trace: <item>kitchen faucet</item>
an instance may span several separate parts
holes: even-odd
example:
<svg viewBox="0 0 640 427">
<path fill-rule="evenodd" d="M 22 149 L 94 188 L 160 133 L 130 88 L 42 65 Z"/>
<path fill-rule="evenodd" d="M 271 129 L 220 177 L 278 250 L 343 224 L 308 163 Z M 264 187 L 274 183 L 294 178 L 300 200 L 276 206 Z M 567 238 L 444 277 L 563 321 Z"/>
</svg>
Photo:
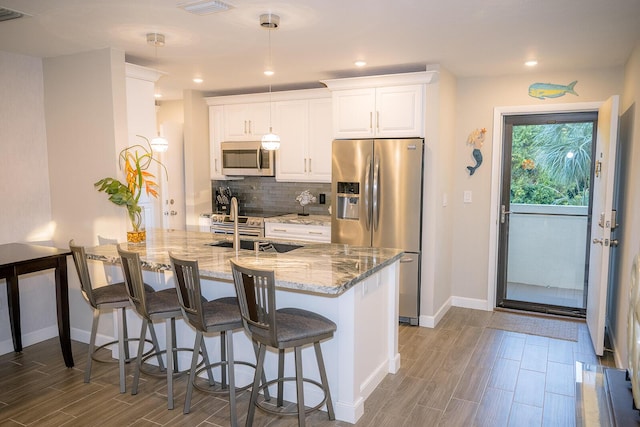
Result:
<svg viewBox="0 0 640 427">
<path fill-rule="evenodd" d="M 235 251 L 236 255 L 238 255 L 240 247 L 240 241 L 238 229 L 238 202 L 236 197 L 232 197 L 231 202 L 230 215 L 230 219 L 234 221 L 233 234 L 233 248 Z"/>
</svg>

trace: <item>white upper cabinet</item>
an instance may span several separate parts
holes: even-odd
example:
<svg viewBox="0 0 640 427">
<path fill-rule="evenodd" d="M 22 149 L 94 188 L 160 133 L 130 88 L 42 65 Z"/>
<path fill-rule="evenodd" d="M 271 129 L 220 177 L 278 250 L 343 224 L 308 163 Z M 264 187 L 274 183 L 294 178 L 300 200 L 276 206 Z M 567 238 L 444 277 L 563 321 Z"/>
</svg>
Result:
<svg viewBox="0 0 640 427">
<path fill-rule="evenodd" d="M 235 104 L 224 106 L 224 140 L 229 141 L 237 141 L 260 140 L 263 135 L 269 132 L 269 121 L 270 105 L 267 101 L 257 103 Z"/>
<path fill-rule="evenodd" d="M 424 137 L 424 85 L 409 85 L 404 86 L 333 91 L 335 128 L 333 133 L 336 138 L 401 137 Z"/>
<path fill-rule="evenodd" d="M 332 131 L 331 117 L 332 105 L 331 98 L 326 98 L 293 100 L 276 102 L 274 106 L 274 132 L 280 136 L 281 146 L 277 153 L 276 181 L 286 181 L 331 182 L 331 153 Z"/>
<path fill-rule="evenodd" d="M 226 178 L 222 173 L 222 167 L 221 148 L 220 144 L 223 140 L 224 121 L 223 108 L 222 106 L 211 106 L 209 109 L 209 130 L 210 152 L 210 172 L 212 181 Z"/>
<path fill-rule="evenodd" d="M 332 92 L 333 104 L 333 136 L 338 139 L 369 138 L 424 137 L 425 107 L 426 84 L 434 80 L 438 73 L 434 71 L 328 80 L 323 81 Z"/>
</svg>

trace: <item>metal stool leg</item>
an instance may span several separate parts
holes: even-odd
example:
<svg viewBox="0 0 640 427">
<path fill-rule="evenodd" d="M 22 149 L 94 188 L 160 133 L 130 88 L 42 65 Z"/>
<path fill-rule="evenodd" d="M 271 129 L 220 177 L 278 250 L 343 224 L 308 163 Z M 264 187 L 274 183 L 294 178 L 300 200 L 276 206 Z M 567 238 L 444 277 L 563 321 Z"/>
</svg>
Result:
<svg viewBox="0 0 640 427">
<path fill-rule="evenodd" d="M 132 395 L 137 395 L 141 367 L 142 359 L 144 351 L 144 340 L 146 336 L 146 332 L 148 324 L 147 320 L 143 318 L 138 349 L 136 360 L 136 366 L 135 366 L 133 382 L 132 387 Z M 157 341 L 155 338 L 155 333 L 152 333 L 154 343 L 154 347 L 157 345 Z M 155 348 L 156 350 L 159 348 L 155 347 Z"/>
<path fill-rule="evenodd" d="M 127 353 L 126 346 L 128 346 L 128 343 L 126 339 L 126 332 L 124 320 L 125 316 L 125 308 L 115 309 L 121 313 L 121 318 L 118 322 L 118 343 L 119 371 L 120 389 L 120 393 L 126 393 L 126 382 L 125 365 L 127 357 L 126 354 Z"/>
<path fill-rule="evenodd" d="M 330 391 L 321 349 L 319 342 L 315 342 L 314 345 L 318 367 L 323 387 L 326 394 L 326 405 L 328 414 L 330 420 L 335 420 L 335 416 L 332 402 L 330 394 Z"/>
<path fill-rule="evenodd" d="M 304 394 L 303 377 L 302 362 L 301 347 L 294 347 L 295 359 L 296 381 L 297 404 L 298 408 L 298 423 L 299 427 L 305 427 L 305 417 Z"/>
<path fill-rule="evenodd" d="M 231 427 L 237 427 L 236 399 L 235 382 L 234 360 L 233 337 L 232 331 L 227 331 L 229 332 L 225 334 L 227 343 L 226 347 L 227 349 L 227 360 L 229 384 L 229 392 L 230 414 Z M 223 368 L 224 371 L 224 365 Z"/>
<path fill-rule="evenodd" d="M 258 389 L 260 385 L 261 379 L 263 372 L 264 362 L 266 350 L 266 346 L 260 343 L 258 356 L 256 364 L 256 370 L 254 378 L 249 406 L 246 421 L 246 426 L 249 427 L 253 425 L 253 420 L 255 412 L 258 393 Z"/>
<path fill-rule="evenodd" d="M 166 364 L 167 392 L 167 406 L 169 410 L 174 409 L 173 388 L 173 381 L 174 359 L 175 355 L 174 350 L 174 342 L 175 332 L 173 327 L 174 325 L 174 319 L 170 318 L 166 320 Z"/>
<path fill-rule="evenodd" d="M 95 343 L 99 318 L 100 313 L 99 310 L 93 310 L 93 317 L 92 326 L 89 345 L 88 352 L 87 365 L 85 371 L 84 382 L 89 384 L 90 379 L 92 364 L 93 353 L 95 348 Z"/>
<path fill-rule="evenodd" d="M 187 384 L 183 413 L 187 415 L 190 411 L 192 393 L 194 388 L 193 383 L 195 380 L 196 373 L 198 361 L 198 352 L 197 350 L 201 345 L 203 341 L 203 336 L 202 332 L 198 330 L 196 333 L 193 355 L 192 356 L 191 367 Z"/>
<path fill-rule="evenodd" d="M 282 379 L 284 378 L 284 353 L 285 353 L 284 349 L 279 349 L 278 356 L 278 377 L 277 400 L 277 406 L 282 408 L 283 404 L 283 383 Z"/>
</svg>

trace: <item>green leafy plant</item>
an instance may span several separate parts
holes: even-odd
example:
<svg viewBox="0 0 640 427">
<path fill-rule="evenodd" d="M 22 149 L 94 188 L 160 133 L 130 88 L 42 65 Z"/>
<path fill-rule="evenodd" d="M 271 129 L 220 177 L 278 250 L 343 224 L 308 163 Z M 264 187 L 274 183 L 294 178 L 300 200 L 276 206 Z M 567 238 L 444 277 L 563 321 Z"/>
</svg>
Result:
<svg viewBox="0 0 640 427">
<path fill-rule="evenodd" d="M 125 179 L 126 185 L 116 178 L 108 177 L 100 180 L 94 184 L 98 191 L 103 192 L 109 195 L 108 200 L 117 205 L 126 207 L 133 231 L 138 232 L 142 225 L 142 208 L 138 205 L 143 189 L 148 196 L 158 198 L 158 185 L 155 181 L 155 176 L 148 170 L 151 165 L 155 163 L 161 166 L 168 178 L 166 167 L 158 160 L 153 157 L 153 152 L 149 140 L 143 136 L 136 135 L 145 140 L 147 147 L 137 144 L 123 149 L 119 154 L 119 168 L 125 172 Z"/>
</svg>

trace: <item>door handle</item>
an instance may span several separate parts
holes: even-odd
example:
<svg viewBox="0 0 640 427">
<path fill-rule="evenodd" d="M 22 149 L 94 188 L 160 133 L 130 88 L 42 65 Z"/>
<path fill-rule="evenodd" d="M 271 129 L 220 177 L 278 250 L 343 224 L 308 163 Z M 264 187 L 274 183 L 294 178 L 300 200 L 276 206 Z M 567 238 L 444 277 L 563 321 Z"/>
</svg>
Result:
<svg viewBox="0 0 640 427">
<path fill-rule="evenodd" d="M 372 211 L 373 215 L 373 229 L 377 231 L 379 220 L 379 208 L 380 210 L 379 202 L 380 182 L 379 184 L 380 176 L 379 178 L 380 163 L 379 165 L 380 159 L 376 157 L 375 161 L 373 183 L 373 207 Z"/>
<path fill-rule="evenodd" d="M 619 242 L 618 241 L 617 239 L 611 240 L 605 238 L 605 239 L 594 238 L 593 240 L 593 244 L 599 244 L 605 246 L 617 246 Z"/>
<path fill-rule="evenodd" d="M 372 215 L 370 207 L 370 190 L 371 168 L 371 158 L 369 155 L 366 160 L 366 166 L 364 187 L 365 215 L 366 215 L 365 219 L 366 229 L 370 230 Z"/>
<path fill-rule="evenodd" d="M 512 212 L 506 210 L 506 209 L 505 205 L 501 205 L 500 219 L 500 223 L 503 224 L 505 223 L 506 219 L 506 215 L 508 215 Z"/>
<path fill-rule="evenodd" d="M 618 239 L 612 239 L 610 242 L 610 246 L 612 247 L 616 247 L 620 244 L 619 243 Z"/>
</svg>

